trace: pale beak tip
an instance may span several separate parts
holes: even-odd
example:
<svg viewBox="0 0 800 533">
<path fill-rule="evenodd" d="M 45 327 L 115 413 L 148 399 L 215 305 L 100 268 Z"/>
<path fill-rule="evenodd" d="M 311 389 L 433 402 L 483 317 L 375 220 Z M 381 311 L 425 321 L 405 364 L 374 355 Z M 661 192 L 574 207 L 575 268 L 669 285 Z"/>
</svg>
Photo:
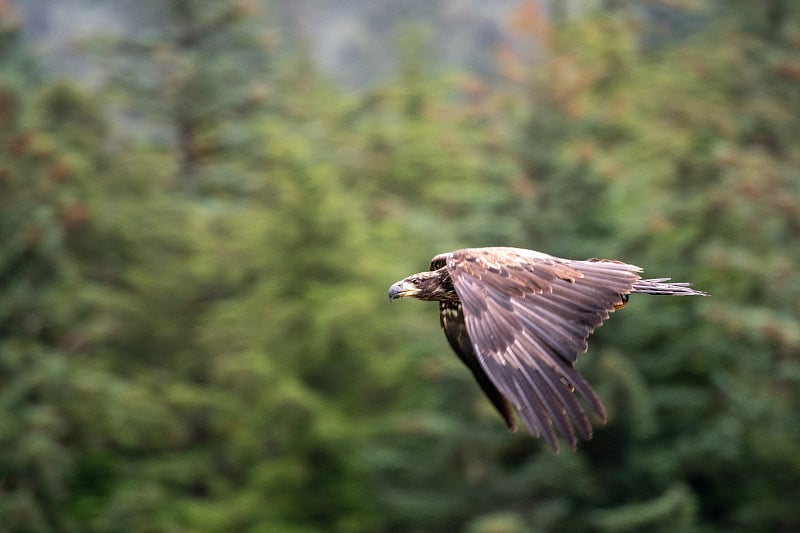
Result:
<svg viewBox="0 0 800 533">
<path fill-rule="evenodd" d="M 402 290 L 402 282 L 396 282 L 389 287 L 388 293 L 388 297 L 390 301 L 391 301 L 399 297 L 399 294 Z"/>
</svg>

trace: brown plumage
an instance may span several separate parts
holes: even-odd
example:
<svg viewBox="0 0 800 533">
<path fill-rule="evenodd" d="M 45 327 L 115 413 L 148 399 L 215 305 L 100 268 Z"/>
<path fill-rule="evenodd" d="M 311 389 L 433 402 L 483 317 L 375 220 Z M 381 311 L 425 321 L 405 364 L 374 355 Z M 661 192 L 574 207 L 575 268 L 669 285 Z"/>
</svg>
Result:
<svg viewBox="0 0 800 533">
<path fill-rule="evenodd" d="M 558 432 L 575 450 L 578 434 L 588 440 L 592 435 L 592 425 L 577 396 L 605 423 L 606 415 L 601 400 L 575 367 L 576 354 L 588 350 L 587 337 L 614 311 L 624 306 L 630 293 L 665 295 L 706 295 L 690 288 L 689 283 L 669 283 L 668 278 L 641 280 L 639 267 L 611 260 L 593 259 L 582 261 L 568 260 L 529 250 L 505 247 L 490 247 L 459 250 L 434 256 L 429 271 L 416 274 L 394 284 L 389 289 L 389 299 L 408 297 L 439 302 L 441 325 L 453 350 L 472 372 L 486 395 L 512 430 L 516 428 L 512 404 L 533 436 L 543 438 L 554 451 L 558 450 Z"/>
</svg>

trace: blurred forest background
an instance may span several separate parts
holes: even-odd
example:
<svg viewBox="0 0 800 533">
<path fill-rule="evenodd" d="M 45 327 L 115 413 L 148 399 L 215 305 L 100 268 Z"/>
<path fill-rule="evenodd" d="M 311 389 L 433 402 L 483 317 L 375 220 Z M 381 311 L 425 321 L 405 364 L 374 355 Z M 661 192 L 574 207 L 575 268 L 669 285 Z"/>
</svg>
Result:
<svg viewBox="0 0 800 533">
<path fill-rule="evenodd" d="M 790 0 L 502 1 L 461 0 L 360 2 L 252 0 L 0 0 L 0 531 L 520 532 L 525 531 L 799 531 L 800 522 L 800 3 Z M 573 258 L 610 257 L 641 265 L 650 277 L 674 276 L 713 294 L 707 299 L 636 298 L 595 334 L 579 365 L 607 404 L 610 421 L 576 452 L 550 453 L 539 440 L 507 432 L 439 331 L 436 305 L 386 302 L 388 284 L 423 269 L 436 252 L 482 245 L 515 245 Z"/>
</svg>

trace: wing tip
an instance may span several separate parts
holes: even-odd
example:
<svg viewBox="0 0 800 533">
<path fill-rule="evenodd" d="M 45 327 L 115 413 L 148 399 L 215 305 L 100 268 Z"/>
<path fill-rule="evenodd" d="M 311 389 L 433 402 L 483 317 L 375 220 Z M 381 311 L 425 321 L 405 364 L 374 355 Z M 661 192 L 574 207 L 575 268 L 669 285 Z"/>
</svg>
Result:
<svg viewBox="0 0 800 533">
<path fill-rule="evenodd" d="M 512 432 L 517 432 L 518 428 L 517 422 L 515 416 L 510 408 L 506 413 L 503 413 L 505 422 L 508 428 Z"/>
</svg>

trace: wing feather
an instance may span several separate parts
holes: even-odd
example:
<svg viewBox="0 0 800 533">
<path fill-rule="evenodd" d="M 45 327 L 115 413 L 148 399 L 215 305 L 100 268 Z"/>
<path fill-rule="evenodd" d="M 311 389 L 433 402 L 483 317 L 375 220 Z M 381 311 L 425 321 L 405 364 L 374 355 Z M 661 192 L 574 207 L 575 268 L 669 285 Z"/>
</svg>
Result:
<svg viewBox="0 0 800 533">
<path fill-rule="evenodd" d="M 440 302 L 440 322 L 451 347 L 464 364 L 472 371 L 473 375 L 486 396 L 501 415 L 510 429 L 516 430 L 516 423 L 512 408 L 506 399 L 499 391 L 487 374 L 475 355 L 471 340 L 469 338 L 464 321 L 461 304 L 450 302 Z"/>
<path fill-rule="evenodd" d="M 476 357 L 488 377 L 502 394 L 515 406 L 531 433 L 543 437 L 553 450 L 558 448 L 557 432 L 574 448 L 576 444 L 575 427 L 583 438 L 591 437 L 591 423 L 576 395 L 601 419 L 605 421 L 605 410 L 598 396 L 574 366 L 577 354 L 587 350 L 587 337 L 610 315 L 639 278 L 637 267 L 623 263 L 603 260 L 571 261 L 531 251 L 512 248 L 462 249 L 433 259 L 446 266 L 462 305 L 465 326 Z"/>
<path fill-rule="evenodd" d="M 550 440 L 546 438 L 547 433 L 541 417 L 534 415 L 542 410 L 539 406 L 534 407 L 532 403 L 535 399 L 524 389 L 521 381 L 515 381 L 512 385 L 514 390 L 508 394 L 512 397 L 522 397 L 521 405 L 517 406 L 517 410 L 523 418 L 528 429 L 534 437 L 544 437 L 552 447 Z"/>
<path fill-rule="evenodd" d="M 576 438 L 570 422 L 563 407 L 552 390 L 543 378 L 540 371 L 532 365 L 520 364 L 520 370 L 527 380 L 538 401 L 539 411 L 531 411 L 523 414 L 523 419 L 527 423 L 531 418 L 535 418 L 540 426 L 547 427 L 546 440 L 551 447 L 557 447 L 557 437 L 553 429 L 554 423 L 559 431 L 570 443 L 573 448 L 576 444 Z M 519 351 L 521 347 L 516 344 L 510 348 L 515 354 L 518 361 L 524 360 L 525 354 Z"/>
<path fill-rule="evenodd" d="M 542 375 L 551 389 L 556 395 L 561 403 L 566 409 L 574 423 L 580 431 L 581 435 L 584 439 L 589 439 L 592 435 L 592 428 L 589 420 L 575 396 L 568 388 L 563 386 L 563 382 L 558 376 L 555 370 L 547 365 L 540 365 L 542 369 Z M 571 442 L 574 449 L 577 444 Z"/>
</svg>

